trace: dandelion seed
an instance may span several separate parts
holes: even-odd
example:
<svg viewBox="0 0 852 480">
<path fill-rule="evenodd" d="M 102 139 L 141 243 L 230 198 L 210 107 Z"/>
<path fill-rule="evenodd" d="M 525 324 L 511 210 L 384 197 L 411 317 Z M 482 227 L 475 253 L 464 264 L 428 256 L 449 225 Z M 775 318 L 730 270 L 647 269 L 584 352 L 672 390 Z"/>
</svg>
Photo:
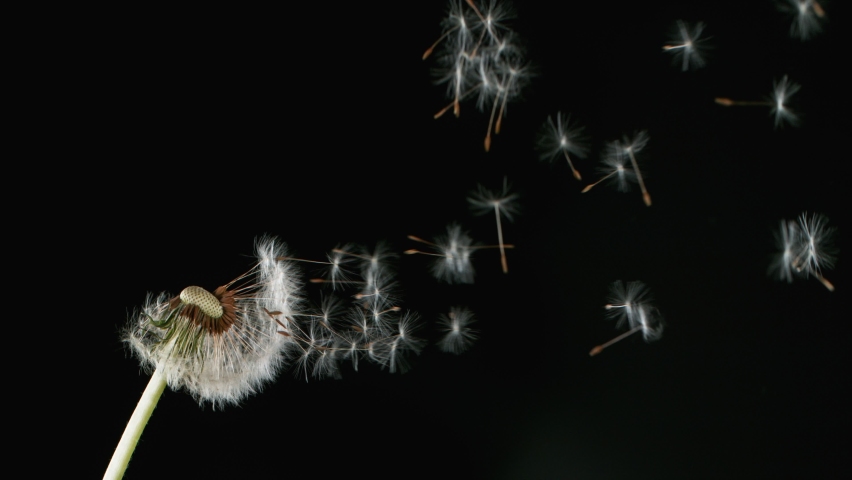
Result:
<svg viewBox="0 0 852 480">
<path fill-rule="evenodd" d="M 321 265 L 325 265 L 329 267 L 326 279 L 311 279 L 310 283 L 330 283 L 335 290 L 343 284 L 351 283 L 349 279 L 350 272 L 344 267 L 356 259 L 345 253 L 348 247 L 336 247 L 331 253 L 327 254 L 327 261 L 314 260 L 292 257 L 282 257 L 278 260 L 293 261 Z"/>
<path fill-rule="evenodd" d="M 773 95 L 762 101 L 739 101 L 724 97 L 719 97 L 715 98 L 715 102 L 724 106 L 757 106 L 770 107 L 770 115 L 774 116 L 774 122 L 775 128 L 782 126 L 785 122 L 795 126 L 798 124 L 798 117 L 788 106 L 789 99 L 800 89 L 800 85 L 793 82 L 785 75 L 781 80 L 773 82 Z"/>
<path fill-rule="evenodd" d="M 631 182 L 635 181 L 639 184 L 646 206 L 651 206 L 651 196 L 647 190 L 635 155 L 645 147 L 649 139 L 646 131 L 641 131 L 631 136 L 626 136 L 621 140 L 608 143 L 607 153 L 603 160 L 604 166 L 601 170 L 603 176 L 597 181 L 584 187 L 581 193 L 586 193 L 598 184 L 611 179 L 616 181 L 618 190 L 623 191 L 628 191 Z M 629 158 L 631 165 L 629 169 L 626 163 Z"/>
<path fill-rule="evenodd" d="M 492 126 L 494 124 L 494 133 L 499 135 L 506 105 L 509 99 L 518 96 L 526 79 L 527 73 L 524 67 L 515 63 L 502 63 L 499 67 L 497 75 L 499 80 L 496 85 L 497 92 L 492 104 L 492 108 L 486 136 L 484 142 L 484 147 L 486 152 L 490 151 Z M 498 104 L 499 106 L 499 114 L 496 114 Z"/>
<path fill-rule="evenodd" d="M 583 132 L 584 128 L 573 123 L 569 115 L 557 112 L 555 123 L 553 117 L 549 116 L 539 135 L 537 144 L 541 152 L 540 159 L 544 161 L 554 161 L 561 156 L 565 158 L 573 175 L 577 180 L 581 180 L 581 175 L 572 162 L 571 155 L 583 158 L 587 155 L 588 149 L 586 144 L 587 140 Z"/>
<path fill-rule="evenodd" d="M 474 270 L 470 259 L 472 252 L 472 240 L 467 233 L 462 231 L 460 225 L 452 224 L 447 226 L 447 234 L 438 238 L 435 243 L 427 241 L 415 236 L 409 235 L 409 239 L 428 245 L 434 249 L 435 253 L 421 251 L 414 249 L 406 250 L 406 254 L 418 253 L 436 257 L 432 267 L 432 273 L 437 279 L 451 283 L 473 283 L 474 277 Z"/>
<path fill-rule="evenodd" d="M 703 39 L 701 37 L 704 27 L 702 21 L 692 26 L 681 20 L 677 20 L 677 38 L 670 41 L 670 43 L 663 46 L 663 50 L 673 55 L 673 60 L 676 65 L 680 64 L 682 71 L 686 71 L 692 68 L 696 69 L 702 67 L 704 63 L 701 52 Z"/>
<path fill-rule="evenodd" d="M 798 122 L 797 115 L 787 107 L 787 103 L 790 97 L 796 93 L 800 89 L 799 85 L 789 81 L 786 75 L 779 81 L 774 83 L 772 102 L 771 114 L 774 115 L 776 128 L 782 125 L 785 121 L 790 124 L 795 126 Z"/>
<path fill-rule="evenodd" d="M 821 214 L 811 214 L 803 213 L 794 221 L 782 221 L 780 231 L 777 236 L 776 241 L 780 251 L 774 261 L 770 266 L 770 272 L 787 282 L 791 282 L 795 274 L 805 278 L 812 276 L 818 280 L 830 291 L 834 291 L 834 286 L 823 274 L 823 270 L 833 268 L 836 261 L 836 249 L 833 243 L 836 229 L 828 226 L 828 218 Z"/>
<path fill-rule="evenodd" d="M 475 13 L 479 21 L 477 26 L 481 31 L 479 38 L 473 48 L 471 56 L 476 58 L 476 53 L 480 48 L 487 37 L 488 40 L 486 45 L 495 45 L 500 43 L 506 34 L 511 32 L 506 26 L 506 22 L 514 17 L 513 11 L 506 4 L 500 3 L 496 0 L 490 0 L 488 4 L 484 9 L 484 13 L 478 8 L 472 0 L 465 0 Z"/>
<path fill-rule="evenodd" d="M 474 269 L 471 262 L 471 256 L 476 249 L 499 248 L 499 245 L 475 245 L 467 233 L 463 231 L 459 225 L 450 223 L 447 227 L 447 233 L 436 238 L 434 243 L 413 235 L 406 236 L 411 240 L 427 245 L 432 248 L 433 252 L 426 252 L 415 249 L 406 250 L 404 254 L 420 254 L 435 257 L 431 270 L 433 275 L 440 281 L 444 281 L 450 284 L 456 283 L 467 284 L 474 283 Z M 504 244 L 502 248 L 513 248 L 513 245 Z"/>
<path fill-rule="evenodd" d="M 606 181 L 612 181 L 616 183 L 616 188 L 620 191 L 627 191 L 631 182 L 635 180 L 635 174 L 626 164 L 626 159 L 620 157 L 606 156 L 603 160 L 604 167 L 599 168 L 602 177 L 595 182 L 586 186 L 580 193 L 585 193 L 589 191 L 597 185 Z"/>
<path fill-rule="evenodd" d="M 412 334 L 418 327 L 419 316 L 415 313 L 407 311 L 401 316 L 388 323 L 388 329 L 384 330 L 380 337 L 371 339 L 365 348 L 367 356 L 376 363 L 388 368 L 390 373 L 403 373 L 410 367 L 406 357 L 406 353 L 410 351 L 417 353 L 421 350 L 424 343 L 422 339 L 416 337 Z"/>
<path fill-rule="evenodd" d="M 511 221 L 513 215 L 517 213 L 517 194 L 509 192 L 510 188 L 505 177 L 502 190 L 499 192 L 493 192 L 486 189 L 481 185 L 478 185 L 477 191 L 468 197 L 468 201 L 474 211 L 478 214 L 487 214 L 493 211 L 495 215 L 502 268 L 504 273 L 508 273 L 508 268 L 505 251 L 501 220 L 501 216 L 505 216 L 507 220 Z"/>
<path fill-rule="evenodd" d="M 453 50 L 458 49 L 465 50 L 465 46 L 469 44 L 471 40 L 471 32 L 468 19 L 466 17 L 466 9 L 460 0 L 450 0 L 446 19 L 442 22 L 443 28 L 443 32 L 439 38 L 425 51 L 422 57 L 423 60 L 427 59 L 433 52 L 436 47 L 443 41 L 450 40 L 453 45 Z"/>
<path fill-rule="evenodd" d="M 816 0 L 782 0 L 778 7 L 780 11 L 786 13 L 793 18 L 790 29 L 790 35 L 803 41 L 807 40 L 821 31 L 823 22 L 825 19 L 825 12 L 820 3 Z"/>
<path fill-rule="evenodd" d="M 448 314 L 439 316 L 438 322 L 444 335 L 438 344 L 439 349 L 445 352 L 459 354 L 468 349 L 473 342 L 477 339 L 477 331 L 470 328 L 470 325 L 475 321 L 473 313 L 467 308 L 457 306 L 451 308 Z"/>
<path fill-rule="evenodd" d="M 419 354 L 426 342 L 422 339 L 415 336 L 414 333 L 420 329 L 420 318 L 417 313 L 409 311 L 405 311 L 397 322 L 397 329 L 396 338 L 401 346 L 408 350 L 412 351 Z"/>
<path fill-rule="evenodd" d="M 617 281 L 611 285 L 609 303 L 604 306 L 608 316 L 616 319 L 616 329 L 626 325 L 630 330 L 604 343 L 593 348 L 590 352 L 590 356 L 594 356 L 600 353 L 606 348 L 636 333 L 641 331 L 646 342 L 657 340 L 662 335 L 663 327 L 662 319 L 657 310 L 651 303 L 650 292 L 642 282 L 636 281 L 625 283 Z"/>
<path fill-rule="evenodd" d="M 790 283 L 793 281 L 795 270 L 793 266 L 793 261 L 796 256 L 795 249 L 800 233 L 795 222 L 790 222 L 785 220 L 780 222 L 780 228 L 776 236 L 776 243 L 780 251 L 768 269 L 771 275 L 778 276 L 780 280 Z"/>
</svg>

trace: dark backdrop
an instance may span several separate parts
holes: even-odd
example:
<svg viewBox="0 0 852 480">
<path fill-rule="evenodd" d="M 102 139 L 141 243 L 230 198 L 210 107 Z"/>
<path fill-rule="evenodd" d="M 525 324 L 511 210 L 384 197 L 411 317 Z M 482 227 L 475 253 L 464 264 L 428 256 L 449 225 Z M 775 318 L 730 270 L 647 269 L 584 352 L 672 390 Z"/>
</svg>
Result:
<svg viewBox="0 0 852 480">
<path fill-rule="evenodd" d="M 426 256 L 400 256 L 397 263 L 404 307 L 420 312 L 426 347 L 403 375 L 366 365 L 357 372 L 344 366 L 342 379 L 305 380 L 289 372 L 240 405 L 220 411 L 199 407 L 186 392 L 165 391 L 137 447 L 125 478 L 470 478 L 823 478 L 837 476 L 846 452 L 849 323 L 840 314 L 846 291 L 841 264 L 825 274 L 838 288 L 832 294 L 813 278 L 785 284 L 768 275 L 778 223 L 806 211 L 826 214 L 834 226 L 845 225 L 840 164 L 846 151 L 839 108 L 847 83 L 839 68 L 845 19 L 827 3 L 825 29 L 806 43 L 789 36 L 790 21 L 771 1 L 659 2 L 520 2 L 511 26 L 525 45 L 532 76 L 520 99 L 512 102 L 489 154 L 481 148 L 489 117 L 466 101 L 460 117 L 431 118 L 447 102 L 444 87 L 432 84 L 435 59 L 421 60 L 422 52 L 439 36 L 446 1 L 178 8 L 146 5 L 133 12 L 115 12 L 95 57 L 101 68 L 109 141 L 101 145 L 109 181 L 80 193 L 98 233 L 103 278 L 95 328 L 96 379 L 85 429 L 96 442 L 80 465 L 86 476 L 101 476 L 148 378 L 120 343 L 119 331 L 148 292 L 178 292 L 188 284 L 215 288 L 248 269 L 255 237 L 276 234 L 301 258 L 320 259 L 337 244 L 388 242 L 397 253 L 417 246 L 406 235 L 432 238 L 456 221 L 483 244 L 496 242 L 493 217 L 472 215 L 465 199 L 478 183 L 497 189 L 505 176 L 519 195 L 520 215 L 504 225 L 505 240 L 513 245 L 504 275 L 495 250 L 475 253 L 476 283 L 451 287 L 430 277 Z M 589 349 L 620 333 L 603 313 L 609 286 L 615 280 L 641 280 L 649 286 L 667 327 L 657 343 L 631 337 L 592 359 Z M 651 140 L 640 156 L 654 205 L 646 208 L 637 190 L 623 194 L 603 185 L 581 195 L 581 188 L 594 179 L 605 143 L 637 130 L 647 130 Z M 576 162 L 584 182 L 574 180 L 564 162 L 539 162 L 534 139 L 548 115 L 570 112 L 591 137 L 591 155 Z M 678 19 L 706 22 L 706 68 L 684 73 L 661 49 Z M 479 339 L 467 353 L 456 356 L 437 351 L 435 318 L 453 305 L 466 305 L 476 314 Z M 761 100 L 784 74 L 802 87 L 791 101 L 802 125 L 775 129 L 767 107 L 723 107 L 713 102 L 716 96 Z M 306 296 L 318 302 L 319 286 L 307 285 Z"/>
</svg>

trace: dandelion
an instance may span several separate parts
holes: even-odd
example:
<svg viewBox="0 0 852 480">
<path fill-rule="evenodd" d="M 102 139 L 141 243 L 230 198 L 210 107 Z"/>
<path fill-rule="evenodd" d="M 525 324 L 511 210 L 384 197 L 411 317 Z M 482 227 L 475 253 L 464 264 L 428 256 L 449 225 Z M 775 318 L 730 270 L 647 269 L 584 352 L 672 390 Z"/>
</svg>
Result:
<svg viewBox="0 0 852 480">
<path fill-rule="evenodd" d="M 177 297 L 166 294 L 149 295 L 141 311 L 134 315 L 124 334 L 125 341 L 147 369 L 152 371 L 151 379 L 128 424 L 105 474 L 105 478 L 121 478 L 142 431 L 166 385 L 175 390 L 187 390 L 200 404 L 209 403 L 215 408 L 237 404 L 246 397 L 259 391 L 265 383 L 275 378 L 284 363 L 283 352 L 292 341 L 291 320 L 301 301 L 300 294 L 301 283 L 292 264 L 278 259 L 286 257 L 285 246 L 272 237 L 262 237 L 255 244 L 257 263 L 246 273 L 229 283 L 210 291 L 198 286 L 187 287 Z"/>
<path fill-rule="evenodd" d="M 673 55 L 673 60 L 676 65 L 680 64 L 682 71 L 686 71 L 692 68 L 701 68 L 704 64 L 701 52 L 702 48 L 702 41 L 701 36 L 705 25 L 701 22 L 694 25 L 690 25 L 681 20 L 677 20 L 677 38 L 663 46 L 663 50 Z"/>
<path fill-rule="evenodd" d="M 305 378 L 340 377 L 339 361 L 350 360 L 357 371 L 359 359 L 366 357 L 394 373 L 404 371 L 407 365 L 406 354 L 411 351 L 420 352 L 424 342 L 415 336 L 418 315 L 397 305 L 396 283 L 390 265 L 393 254 L 383 242 L 373 250 L 351 245 L 333 250 L 328 263 L 290 257 L 281 243 L 273 237 L 262 237 L 255 244 L 257 263 L 247 272 L 231 282 L 211 291 L 192 285 L 174 297 L 164 293 L 157 296 L 149 295 L 141 311 L 135 314 L 125 332 L 125 341 L 148 369 L 153 371 L 149 384 L 131 418 L 107 470 L 105 479 L 116 479 L 122 476 L 143 429 L 166 385 L 189 392 L 201 404 L 212 404 L 214 409 L 237 404 L 275 378 L 283 367 L 290 366 Z M 358 285 L 347 309 L 340 295 L 322 295 L 319 308 L 311 307 L 302 296 L 302 284 L 295 267 L 295 261 L 330 265 L 329 278 L 317 283 L 332 283 L 332 290 Z M 344 280 L 342 264 L 350 260 L 360 266 L 357 279 Z"/>
<path fill-rule="evenodd" d="M 830 291 L 834 291 L 834 285 L 822 275 L 823 270 L 833 268 L 836 261 L 836 250 L 833 243 L 835 232 L 834 228 L 828 226 L 828 218 L 821 214 L 811 214 L 803 213 L 794 221 L 782 221 L 780 231 L 776 240 L 780 251 L 770 266 L 770 271 L 784 281 L 791 282 L 794 276 L 798 275 L 805 278 L 812 276 L 818 280 Z"/>
<path fill-rule="evenodd" d="M 584 158 L 588 151 L 586 144 L 586 138 L 583 134 L 584 127 L 572 123 L 570 116 L 557 111 L 555 123 L 552 117 L 548 116 L 546 123 L 539 134 L 538 145 L 541 152 L 540 159 L 544 161 L 554 161 L 561 156 L 565 158 L 575 178 L 581 181 L 581 176 L 574 166 L 571 155 Z"/>
<path fill-rule="evenodd" d="M 631 182 L 635 181 L 639 184 L 646 206 L 651 206 L 651 196 L 647 190 L 635 155 L 641 151 L 646 146 L 649 139 L 647 131 L 641 131 L 631 136 L 626 136 L 620 141 L 610 142 L 607 147 L 607 153 L 603 160 L 604 166 L 601 170 L 602 178 L 584 188 L 581 193 L 585 193 L 602 182 L 612 179 L 616 181 L 618 190 L 623 191 L 628 191 Z M 627 159 L 630 159 L 631 167 L 626 166 Z"/>
<path fill-rule="evenodd" d="M 620 328 L 626 324 L 630 330 L 608 341 L 595 347 L 590 352 L 590 356 L 594 356 L 600 353 L 606 348 L 636 333 L 641 331 L 646 342 L 654 341 L 661 337 L 663 328 L 662 318 L 656 308 L 652 305 L 649 290 L 642 282 L 636 281 L 625 283 L 617 281 L 611 285 L 609 303 L 604 306 L 608 316 L 616 319 L 616 328 Z"/>
<path fill-rule="evenodd" d="M 817 0 L 783 0 L 779 5 L 779 10 L 793 17 L 790 29 L 790 35 L 803 41 L 808 39 L 822 29 L 822 23 L 825 18 L 825 12 L 820 4 Z"/>
<path fill-rule="evenodd" d="M 438 321 L 442 331 L 444 332 L 442 339 L 437 343 L 440 350 L 451 353 L 458 354 L 468 349 L 471 344 L 477 339 L 477 331 L 470 328 L 470 326 L 474 321 L 474 315 L 468 308 L 456 306 L 451 308 L 449 313 L 440 315 Z"/>
<path fill-rule="evenodd" d="M 508 269 L 502 231 L 501 216 L 505 216 L 507 220 L 511 221 L 513 215 L 517 213 L 517 193 L 509 193 L 509 185 L 504 177 L 503 189 L 499 192 L 495 192 L 485 189 L 482 185 L 478 185 L 477 191 L 468 197 L 468 201 L 475 213 L 480 214 L 487 214 L 492 211 L 495 213 L 498 238 L 498 246 L 500 250 L 502 268 L 504 273 L 508 273 Z"/>
<path fill-rule="evenodd" d="M 794 126 L 798 124 L 798 117 L 788 106 L 789 99 L 800 89 L 800 85 L 793 82 L 785 75 L 781 80 L 773 82 L 773 94 L 765 100 L 759 101 L 738 101 L 725 97 L 716 97 L 715 102 L 724 106 L 757 106 L 770 107 L 770 115 L 774 116 L 774 122 L 775 128 L 782 126 L 785 122 Z"/>
</svg>

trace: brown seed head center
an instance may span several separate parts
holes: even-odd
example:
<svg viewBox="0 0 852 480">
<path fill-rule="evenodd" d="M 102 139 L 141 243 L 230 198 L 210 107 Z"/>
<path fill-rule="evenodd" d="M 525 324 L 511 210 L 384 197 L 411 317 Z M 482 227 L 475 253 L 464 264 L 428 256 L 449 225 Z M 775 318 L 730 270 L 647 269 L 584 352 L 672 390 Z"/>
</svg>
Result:
<svg viewBox="0 0 852 480">
<path fill-rule="evenodd" d="M 225 287 L 220 285 L 212 294 L 201 287 L 192 286 L 184 288 L 180 295 L 172 300 L 172 308 L 182 308 L 180 315 L 194 324 L 201 327 L 211 334 L 216 335 L 227 332 L 236 321 L 234 292 L 230 291 Z"/>
</svg>

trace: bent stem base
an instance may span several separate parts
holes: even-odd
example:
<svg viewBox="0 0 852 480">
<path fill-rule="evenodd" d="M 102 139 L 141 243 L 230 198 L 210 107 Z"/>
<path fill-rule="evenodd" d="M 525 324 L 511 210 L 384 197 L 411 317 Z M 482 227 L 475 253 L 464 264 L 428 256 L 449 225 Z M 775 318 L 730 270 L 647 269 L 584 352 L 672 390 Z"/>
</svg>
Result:
<svg viewBox="0 0 852 480">
<path fill-rule="evenodd" d="M 118 480 L 122 478 L 144 428 L 166 386 L 166 380 L 159 370 L 155 370 L 150 379 L 126 427 L 118 444 L 104 476 L 104 480 Z"/>
</svg>

